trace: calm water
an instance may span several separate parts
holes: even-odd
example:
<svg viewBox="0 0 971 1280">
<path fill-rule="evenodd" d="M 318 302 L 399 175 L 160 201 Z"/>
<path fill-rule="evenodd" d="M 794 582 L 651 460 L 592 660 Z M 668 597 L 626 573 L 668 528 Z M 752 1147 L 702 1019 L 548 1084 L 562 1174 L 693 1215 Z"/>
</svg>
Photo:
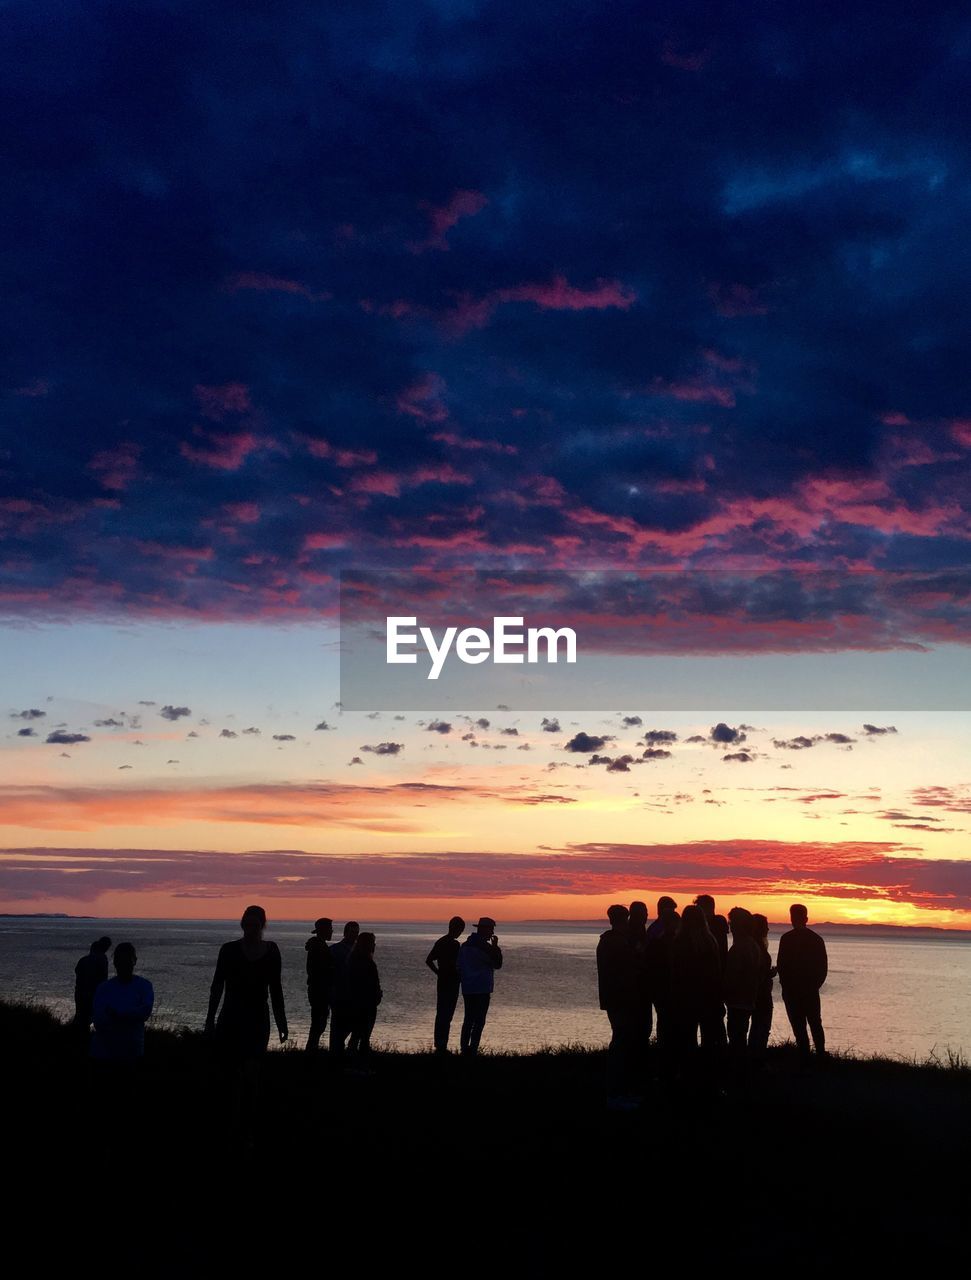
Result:
<svg viewBox="0 0 971 1280">
<path fill-rule="evenodd" d="M 971 939 L 888 938 L 839 933 L 826 936 L 831 972 L 824 991 L 824 1018 L 832 1048 L 920 1057 L 949 1048 L 971 1055 Z M 73 966 L 92 940 L 106 932 L 117 942 L 130 939 L 138 949 L 139 971 L 156 985 L 156 1020 L 201 1029 L 218 945 L 239 934 L 234 925 L 223 922 L 84 920 L 59 921 L 0 919 L 0 994 L 9 998 L 36 998 L 66 1015 L 73 1010 Z M 518 1050 L 568 1042 L 605 1043 L 606 1018 L 597 1008 L 594 950 L 600 926 L 578 924 L 509 925 L 500 930 L 505 959 L 485 1036 L 490 1045 Z M 374 1041 L 411 1050 L 430 1049 L 435 982 L 423 962 L 431 942 L 445 930 L 439 924 L 374 925 L 378 938 L 377 960 L 385 993 Z M 276 923 L 268 934 L 280 945 L 291 1034 L 304 1037 L 308 1024 L 304 962 L 305 924 Z M 789 1037 L 784 1011 L 777 991 L 773 1039 Z M 770 943 L 775 956 L 777 935 Z"/>
</svg>

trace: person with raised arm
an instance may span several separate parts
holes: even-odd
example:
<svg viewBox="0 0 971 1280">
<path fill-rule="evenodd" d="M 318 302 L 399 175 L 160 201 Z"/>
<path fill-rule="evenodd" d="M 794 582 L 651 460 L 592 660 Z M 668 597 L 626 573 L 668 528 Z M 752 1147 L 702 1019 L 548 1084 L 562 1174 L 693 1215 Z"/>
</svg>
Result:
<svg viewBox="0 0 971 1280">
<path fill-rule="evenodd" d="M 483 917 L 474 925 L 474 930 L 460 947 L 458 965 L 465 1010 L 460 1036 L 460 1049 L 464 1056 L 473 1057 L 477 1055 L 493 992 L 495 972 L 502 966 L 503 958 L 495 933 L 496 921 L 489 917 Z"/>
</svg>

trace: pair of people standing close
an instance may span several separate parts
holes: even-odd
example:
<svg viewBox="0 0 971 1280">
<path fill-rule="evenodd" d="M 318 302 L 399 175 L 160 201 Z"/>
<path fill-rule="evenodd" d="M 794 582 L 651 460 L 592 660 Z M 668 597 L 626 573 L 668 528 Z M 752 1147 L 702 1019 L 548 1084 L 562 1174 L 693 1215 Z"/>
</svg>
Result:
<svg viewBox="0 0 971 1280">
<path fill-rule="evenodd" d="M 358 922 L 350 921 L 345 924 L 341 941 L 328 946 L 333 935 L 333 923 L 328 917 L 315 921 L 313 936 L 305 943 L 308 996 L 311 1008 L 311 1026 L 306 1047 L 309 1052 L 316 1052 L 331 1014 L 330 1049 L 337 1058 L 348 1049 L 366 1058 L 370 1052 L 370 1040 L 383 994 L 375 960 L 376 938 L 374 933 L 360 930 Z"/>
<path fill-rule="evenodd" d="M 494 987 L 495 972 L 502 967 L 503 959 L 495 932 L 496 921 L 489 917 L 482 917 L 464 943 L 459 944 L 458 939 L 466 923 L 458 915 L 450 920 L 447 934 L 437 940 L 425 961 L 437 978 L 437 998 L 434 1040 L 436 1054 L 447 1055 L 450 1028 L 460 989 L 463 996 L 464 1014 L 460 1035 L 460 1051 L 465 1056 L 476 1056 L 487 1019 Z"/>
</svg>

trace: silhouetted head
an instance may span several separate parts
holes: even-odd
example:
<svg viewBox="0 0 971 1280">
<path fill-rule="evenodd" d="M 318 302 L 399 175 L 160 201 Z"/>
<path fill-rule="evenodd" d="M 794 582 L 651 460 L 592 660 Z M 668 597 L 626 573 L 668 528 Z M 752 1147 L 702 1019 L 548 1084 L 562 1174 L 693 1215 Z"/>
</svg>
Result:
<svg viewBox="0 0 971 1280">
<path fill-rule="evenodd" d="M 759 913 L 753 913 L 751 917 L 751 922 L 752 936 L 766 949 L 768 949 L 768 921 L 766 915 Z"/>
<path fill-rule="evenodd" d="M 106 954 L 112 945 L 110 937 L 103 936 L 91 944 L 89 949 L 92 954 Z"/>
<path fill-rule="evenodd" d="M 448 925 L 448 936 L 455 938 L 462 934 L 465 928 L 465 922 L 463 918 L 456 915 L 451 918 Z"/>
<path fill-rule="evenodd" d="M 700 905 L 687 905 L 681 914 L 680 921 L 682 934 L 693 937 L 709 933 L 708 925 L 706 916 Z"/>
<path fill-rule="evenodd" d="M 316 920 L 313 929 L 313 933 L 324 942 L 330 941 L 333 936 L 333 922 L 330 918 L 321 917 Z"/>
<path fill-rule="evenodd" d="M 620 904 L 614 904 L 609 907 L 607 911 L 607 918 L 612 927 L 617 928 L 627 924 L 629 917 L 629 913 L 628 908 Z"/>
<path fill-rule="evenodd" d="M 374 954 L 376 943 L 376 935 L 372 932 L 365 931 L 359 933 L 355 945 L 355 953 L 359 956 L 370 956 Z"/>
<path fill-rule="evenodd" d="M 484 916 L 474 926 L 477 934 L 482 937 L 487 938 L 491 938 L 495 931 L 496 925 L 496 921 L 490 917 Z"/>
<path fill-rule="evenodd" d="M 261 906 L 251 905 L 246 908 L 241 917 L 240 926 L 245 938 L 252 940 L 260 939 L 267 922 L 266 912 Z"/>
<path fill-rule="evenodd" d="M 793 904 L 790 908 L 790 918 L 791 922 L 794 927 L 803 927 L 807 925 L 808 921 L 808 910 L 803 904 Z"/>
<path fill-rule="evenodd" d="M 711 895 L 705 894 L 698 894 L 693 902 L 703 911 L 706 916 L 711 917 L 715 914 L 715 900 Z"/>
<path fill-rule="evenodd" d="M 115 969 L 118 976 L 123 982 L 131 979 L 137 962 L 137 956 L 133 944 L 129 942 L 122 942 L 117 945 L 114 952 L 113 960 Z"/>
<path fill-rule="evenodd" d="M 634 901 L 630 904 L 629 913 L 629 920 L 632 926 L 639 928 L 646 925 L 649 915 L 648 909 L 645 903 L 641 901 Z"/>
<path fill-rule="evenodd" d="M 663 896 L 658 899 L 657 906 L 657 913 L 659 918 L 666 912 L 677 910 L 677 904 L 674 899 L 668 896 Z"/>
<path fill-rule="evenodd" d="M 728 918 L 733 936 L 752 936 L 752 915 L 746 908 L 735 906 L 729 913 Z"/>
<path fill-rule="evenodd" d="M 357 939 L 360 933 L 360 926 L 358 922 L 354 921 L 347 921 L 343 929 L 343 939 L 353 944 Z"/>
</svg>

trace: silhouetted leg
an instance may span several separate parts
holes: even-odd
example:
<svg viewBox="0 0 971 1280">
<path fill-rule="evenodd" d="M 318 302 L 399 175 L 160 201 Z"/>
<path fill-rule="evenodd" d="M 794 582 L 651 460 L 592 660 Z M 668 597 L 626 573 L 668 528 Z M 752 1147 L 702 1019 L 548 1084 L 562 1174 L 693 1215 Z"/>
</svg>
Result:
<svg viewBox="0 0 971 1280">
<path fill-rule="evenodd" d="M 754 1061 L 761 1065 L 764 1061 L 771 1029 L 773 1012 L 771 1006 L 763 1011 L 756 1011 L 753 1015 L 748 1040 L 749 1049 Z"/>
<path fill-rule="evenodd" d="M 328 1019 L 329 1005 L 325 1002 L 311 1003 L 311 1024 L 306 1047 L 307 1051 L 312 1052 L 316 1051 L 319 1047 L 320 1040 L 326 1029 Z"/>
<path fill-rule="evenodd" d="M 807 1030 L 807 1012 L 805 1002 L 802 996 L 784 995 L 784 1001 L 787 1014 L 800 1055 L 805 1062 L 810 1058 L 809 1036 Z"/>
<path fill-rule="evenodd" d="M 332 1055 L 339 1056 L 343 1054 L 347 1039 L 351 1032 L 351 1023 L 348 1009 L 344 1003 L 338 1002 L 331 1009 L 331 1025 L 330 1048 Z"/>
<path fill-rule="evenodd" d="M 729 1007 L 727 1011 L 727 1032 L 733 1082 L 737 1088 L 743 1089 L 747 1084 L 748 1072 L 748 1055 L 747 1046 L 749 1027 L 751 1019 L 751 1010 Z"/>
<path fill-rule="evenodd" d="M 826 1050 L 824 1029 L 821 1019 L 820 996 L 818 991 L 807 996 L 805 1002 L 805 1008 L 806 1018 L 812 1037 L 813 1044 L 818 1055 L 825 1055 Z"/>
<path fill-rule="evenodd" d="M 612 1007 L 606 1010 L 612 1033 L 607 1056 L 607 1099 L 616 1099 L 630 1093 L 633 1080 L 638 1037 L 638 1014 L 627 1008 Z"/>
<path fill-rule="evenodd" d="M 376 1020 L 376 1008 L 371 1008 L 362 1014 L 359 1028 L 358 1047 L 359 1054 L 363 1060 L 369 1059 L 371 1052 L 371 1036 Z"/>
<path fill-rule="evenodd" d="M 470 1036 L 470 1051 L 474 1054 L 478 1053 L 479 1045 L 486 1021 L 491 1000 L 490 994 L 486 993 L 475 997 L 476 1003 L 476 1014 Z"/>
<path fill-rule="evenodd" d="M 438 981 L 437 1000 L 434 1034 L 434 1044 L 436 1052 L 441 1053 L 447 1052 L 451 1024 L 457 1003 L 459 991 L 459 985 L 454 982 L 446 982 Z"/>
<path fill-rule="evenodd" d="M 460 1050 L 463 1055 L 469 1054 L 473 1016 L 472 1006 L 471 1001 L 475 998 L 463 993 L 464 1013 L 463 1020 L 460 1032 Z"/>
</svg>

